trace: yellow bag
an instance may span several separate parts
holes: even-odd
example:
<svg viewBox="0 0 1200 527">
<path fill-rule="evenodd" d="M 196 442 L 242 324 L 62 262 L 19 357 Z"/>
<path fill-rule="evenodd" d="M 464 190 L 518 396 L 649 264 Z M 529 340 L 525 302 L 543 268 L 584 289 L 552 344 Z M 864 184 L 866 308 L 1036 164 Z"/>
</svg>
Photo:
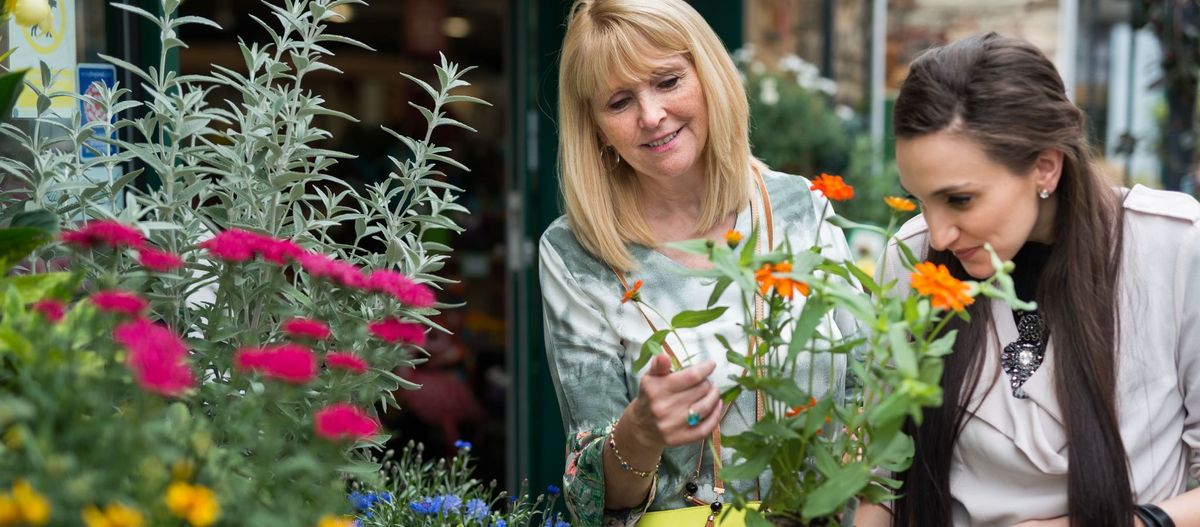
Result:
<svg viewBox="0 0 1200 527">
<path fill-rule="evenodd" d="M 637 527 L 704 527 L 711 512 L 710 506 L 693 506 L 678 509 L 648 512 L 637 522 Z M 726 514 L 724 510 L 714 521 L 714 526 L 721 527 L 745 527 L 745 511 L 733 509 L 727 505 L 731 510 Z M 760 506 L 758 501 L 748 503 L 747 507 L 757 510 Z"/>
</svg>

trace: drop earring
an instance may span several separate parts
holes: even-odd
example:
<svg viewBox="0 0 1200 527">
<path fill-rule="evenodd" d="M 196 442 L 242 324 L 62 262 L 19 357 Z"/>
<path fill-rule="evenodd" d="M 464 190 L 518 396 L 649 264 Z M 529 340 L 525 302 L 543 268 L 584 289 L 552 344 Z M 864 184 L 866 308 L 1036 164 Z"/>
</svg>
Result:
<svg viewBox="0 0 1200 527">
<path fill-rule="evenodd" d="M 1044 199 L 1048 199 L 1051 194 L 1052 193 L 1048 190 L 1043 188 L 1038 191 L 1038 194 L 1039 198 Z"/>
</svg>

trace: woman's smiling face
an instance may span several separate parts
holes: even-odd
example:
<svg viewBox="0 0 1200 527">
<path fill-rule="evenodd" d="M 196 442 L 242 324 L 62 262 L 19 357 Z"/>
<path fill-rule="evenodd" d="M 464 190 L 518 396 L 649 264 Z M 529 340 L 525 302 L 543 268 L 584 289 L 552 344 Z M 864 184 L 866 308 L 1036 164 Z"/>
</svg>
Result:
<svg viewBox="0 0 1200 527">
<path fill-rule="evenodd" d="M 1043 151 L 1027 173 L 1017 173 L 991 159 L 977 142 L 962 134 L 943 132 L 896 140 L 896 157 L 902 187 L 921 203 L 921 210 L 928 229 L 930 247 L 936 250 L 952 252 L 971 276 L 977 279 L 989 278 L 995 271 L 983 246 L 989 242 L 1001 260 L 1010 260 L 1028 240 L 1046 243 L 1053 241 L 1054 199 L 1039 199 L 1038 194 L 1042 189 L 1052 192 L 1056 189 L 1063 155 L 1056 151 Z"/>
<path fill-rule="evenodd" d="M 708 133 L 707 105 L 704 93 L 693 64 L 683 55 L 648 61 L 653 68 L 637 83 L 623 83 L 613 80 L 593 98 L 593 113 L 603 143 L 612 147 L 624 162 L 628 163 L 640 177 L 672 179 L 681 175 L 703 175 L 702 157 Z"/>
</svg>

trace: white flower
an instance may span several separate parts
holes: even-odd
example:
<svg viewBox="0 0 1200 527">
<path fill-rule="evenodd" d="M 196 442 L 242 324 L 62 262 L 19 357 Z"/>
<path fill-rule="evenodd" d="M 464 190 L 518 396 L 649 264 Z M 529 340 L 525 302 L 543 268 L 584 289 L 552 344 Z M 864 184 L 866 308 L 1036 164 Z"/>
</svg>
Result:
<svg viewBox="0 0 1200 527">
<path fill-rule="evenodd" d="M 766 69 L 765 65 L 760 62 L 756 61 L 750 64 L 750 72 L 756 75 L 761 75 L 765 73 Z"/>
<path fill-rule="evenodd" d="M 779 100 L 780 96 L 777 87 L 777 82 L 775 78 L 771 77 L 767 77 L 762 80 L 760 88 L 759 100 L 764 104 L 771 106 L 775 105 Z"/>
<path fill-rule="evenodd" d="M 839 118 L 844 121 L 849 121 L 855 118 L 855 113 L 853 109 L 848 106 L 843 104 L 838 104 L 835 109 L 835 115 Z"/>
<path fill-rule="evenodd" d="M 735 63 L 742 64 L 748 63 L 753 59 L 754 53 L 754 47 L 751 43 L 746 45 L 734 51 L 731 55 Z"/>
<path fill-rule="evenodd" d="M 827 78 L 818 78 L 815 88 L 820 91 L 832 96 L 836 94 L 838 87 L 836 82 Z"/>
</svg>

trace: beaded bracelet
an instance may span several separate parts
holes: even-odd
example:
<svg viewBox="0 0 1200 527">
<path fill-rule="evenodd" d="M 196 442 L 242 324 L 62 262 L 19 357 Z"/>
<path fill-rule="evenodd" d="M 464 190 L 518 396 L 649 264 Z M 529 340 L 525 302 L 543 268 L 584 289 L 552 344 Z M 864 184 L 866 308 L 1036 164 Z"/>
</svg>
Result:
<svg viewBox="0 0 1200 527">
<path fill-rule="evenodd" d="M 661 455 L 651 471 L 645 471 L 639 470 L 631 466 L 622 456 L 617 446 L 614 438 L 616 429 L 619 422 L 619 417 L 612 425 L 608 438 L 608 444 L 616 457 L 620 468 L 629 472 L 640 478 L 647 478 L 656 473 L 661 465 Z"/>
</svg>

